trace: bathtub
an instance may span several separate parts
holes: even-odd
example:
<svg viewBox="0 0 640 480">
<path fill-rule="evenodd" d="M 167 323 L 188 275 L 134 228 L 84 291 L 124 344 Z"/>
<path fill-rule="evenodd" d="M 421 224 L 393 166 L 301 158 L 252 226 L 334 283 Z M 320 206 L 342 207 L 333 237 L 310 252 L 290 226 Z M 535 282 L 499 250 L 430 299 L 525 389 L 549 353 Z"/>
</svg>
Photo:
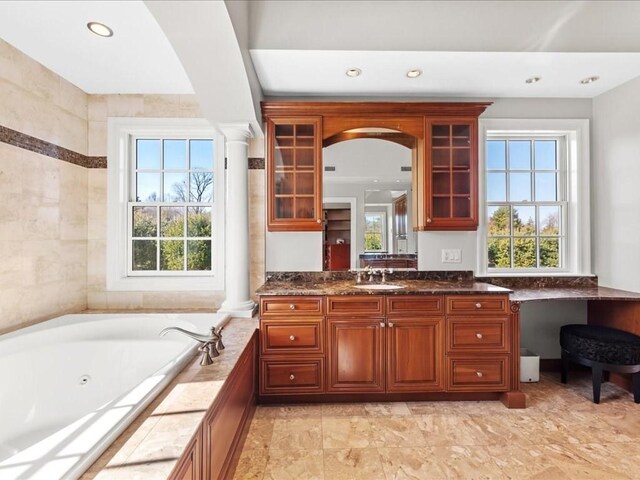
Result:
<svg viewBox="0 0 640 480">
<path fill-rule="evenodd" d="M 165 327 L 176 326 L 205 334 L 211 326 L 223 325 L 229 318 L 225 314 L 76 314 L 59 317 L 0 337 L 0 479 L 76 479 L 86 470 L 130 423 L 193 357 L 198 344 L 187 337 L 173 332 L 161 337 L 157 334 Z"/>
</svg>

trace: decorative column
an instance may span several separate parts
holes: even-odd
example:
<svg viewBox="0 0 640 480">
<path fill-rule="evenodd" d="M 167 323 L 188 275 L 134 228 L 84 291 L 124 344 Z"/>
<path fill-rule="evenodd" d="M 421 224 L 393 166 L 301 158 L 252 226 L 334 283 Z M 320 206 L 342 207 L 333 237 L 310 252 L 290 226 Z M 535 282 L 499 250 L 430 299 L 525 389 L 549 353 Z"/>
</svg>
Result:
<svg viewBox="0 0 640 480">
<path fill-rule="evenodd" d="M 225 236 L 225 299 L 220 310 L 233 316 L 250 318 L 254 313 L 255 303 L 250 299 L 249 278 L 249 225 L 248 202 L 248 140 L 253 137 L 253 131 L 249 123 L 222 124 L 219 127 L 226 139 L 226 155 L 227 159 L 226 182 L 226 208 L 225 217 L 226 221 Z"/>
</svg>

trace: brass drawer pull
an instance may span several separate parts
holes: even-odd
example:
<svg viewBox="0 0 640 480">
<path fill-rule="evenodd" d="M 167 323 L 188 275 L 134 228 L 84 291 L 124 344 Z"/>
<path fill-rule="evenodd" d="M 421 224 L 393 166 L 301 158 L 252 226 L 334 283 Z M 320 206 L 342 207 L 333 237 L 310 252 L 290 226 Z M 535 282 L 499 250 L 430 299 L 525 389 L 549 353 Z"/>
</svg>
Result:
<svg viewBox="0 0 640 480">
<path fill-rule="evenodd" d="M 483 338 L 483 334 L 479 332 L 478 332 L 475 334 L 476 338 L 481 339 Z"/>
<path fill-rule="evenodd" d="M 475 306 L 478 310 L 479 309 L 482 307 L 482 304 L 478 302 L 478 303 L 475 304 Z"/>
<path fill-rule="evenodd" d="M 296 308 L 294 304 L 290 304 L 289 307 L 290 310 L 295 310 L 295 308 Z"/>
<path fill-rule="evenodd" d="M 479 377 L 483 377 L 483 373 L 480 371 L 476 371 L 476 375 Z"/>
<path fill-rule="evenodd" d="M 289 378 L 292 382 L 295 378 L 295 375 L 294 374 L 290 374 Z"/>
<path fill-rule="evenodd" d="M 295 336 L 294 335 L 290 335 L 289 338 L 290 341 L 294 341 L 295 340 Z"/>
</svg>

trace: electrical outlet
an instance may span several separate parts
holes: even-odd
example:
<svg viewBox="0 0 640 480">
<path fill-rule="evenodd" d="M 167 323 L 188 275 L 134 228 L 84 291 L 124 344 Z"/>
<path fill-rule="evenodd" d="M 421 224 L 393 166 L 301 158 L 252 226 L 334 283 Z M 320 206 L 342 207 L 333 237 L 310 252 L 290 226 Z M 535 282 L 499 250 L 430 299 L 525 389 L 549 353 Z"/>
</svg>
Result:
<svg viewBox="0 0 640 480">
<path fill-rule="evenodd" d="M 441 251 L 442 259 L 442 263 L 461 263 L 461 249 L 442 249 Z"/>
</svg>

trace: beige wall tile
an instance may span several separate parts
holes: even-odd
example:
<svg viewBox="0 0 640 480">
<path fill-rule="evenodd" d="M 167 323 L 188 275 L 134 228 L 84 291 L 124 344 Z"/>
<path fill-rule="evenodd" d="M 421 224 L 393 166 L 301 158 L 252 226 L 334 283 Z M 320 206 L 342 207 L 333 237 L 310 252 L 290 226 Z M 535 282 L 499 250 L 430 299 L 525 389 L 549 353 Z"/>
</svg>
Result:
<svg viewBox="0 0 640 480">
<path fill-rule="evenodd" d="M 131 117 L 144 116 L 144 95 L 124 95 L 116 94 L 106 96 L 107 116 L 112 117 Z"/>
<path fill-rule="evenodd" d="M 98 121 L 90 120 L 88 126 L 88 156 L 107 156 L 107 121 Z"/>
</svg>

